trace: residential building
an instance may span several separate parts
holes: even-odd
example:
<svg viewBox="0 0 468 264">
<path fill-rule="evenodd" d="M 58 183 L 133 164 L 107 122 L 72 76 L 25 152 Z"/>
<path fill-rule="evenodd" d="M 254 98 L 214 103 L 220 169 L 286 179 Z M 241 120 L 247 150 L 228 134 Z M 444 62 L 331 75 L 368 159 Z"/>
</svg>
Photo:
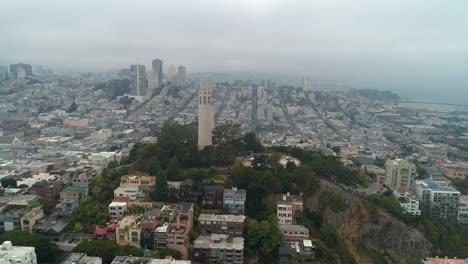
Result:
<svg viewBox="0 0 468 264">
<path fill-rule="evenodd" d="M 120 159 L 116 152 L 98 152 L 100 153 L 95 153 L 91 154 L 88 158 L 90 166 L 95 166 L 103 168 L 106 168 L 110 161 L 117 161 L 117 163 Z"/>
<path fill-rule="evenodd" d="M 170 222 L 167 234 L 168 238 L 168 248 L 177 250 L 182 253 L 182 259 L 188 259 L 188 253 L 187 248 L 189 244 L 190 240 L 190 232 L 193 227 L 193 203 L 180 202 L 174 210 L 171 217 L 175 220 Z"/>
<path fill-rule="evenodd" d="M 304 240 L 300 241 L 292 242 L 283 241 L 279 248 L 279 263 L 284 264 L 307 263 L 313 263 L 315 259 L 315 248 L 313 245 L 311 240 Z"/>
<path fill-rule="evenodd" d="M 129 197 L 130 201 L 135 200 L 139 197 L 143 197 L 144 195 L 140 192 L 138 187 L 136 186 L 128 186 L 124 187 L 122 186 L 118 186 L 114 191 L 114 197 Z"/>
<path fill-rule="evenodd" d="M 66 259 L 59 263 L 64 264 L 102 264 L 102 258 L 100 257 L 91 257 L 86 255 L 88 254 L 84 253 L 71 253 Z"/>
<path fill-rule="evenodd" d="M 195 240 L 194 245 L 194 255 L 193 259 L 200 262 L 213 264 L 217 263 L 232 264 L 239 264 L 244 263 L 243 254 L 244 256 L 244 238 L 240 237 L 230 237 L 229 235 L 219 234 L 212 234 L 210 235 L 201 235 Z"/>
<path fill-rule="evenodd" d="M 132 263 L 147 264 L 190 264 L 191 262 L 192 261 L 184 260 L 177 260 L 171 256 L 166 256 L 166 258 L 164 259 L 157 259 L 144 257 L 126 256 L 116 256 L 112 262 L 110 263 L 113 264 L 128 264 Z"/>
<path fill-rule="evenodd" d="M 93 132 L 90 137 L 93 142 L 103 142 L 107 140 L 108 138 L 112 137 L 112 129 L 101 129 L 101 130 Z"/>
<path fill-rule="evenodd" d="M 292 195 L 289 193 L 285 194 L 280 194 L 276 196 L 277 200 L 277 213 L 278 223 L 283 224 L 296 224 L 296 217 L 298 217 L 298 214 L 303 212 L 304 208 L 303 205 L 303 200 L 302 195 Z"/>
<path fill-rule="evenodd" d="M 155 187 L 156 181 L 156 176 L 149 176 L 129 175 L 124 175 L 126 176 L 122 176 L 120 184 L 120 186 L 125 187 L 130 187 L 134 186 L 138 188 L 139 190 L 147 193 L 153 191 Z"/>
<path fill-rule="evenodd" d="M 120 245 L 130 245 L 135 247 L 140 248 L 140 230 L 137 225 L 137 218 L 134 216 L 127 216 L 120 220 L 117 225 L 116 230 L 116 243 Z"/>
<path fill-rule="evenodd" d="M 93 237 L 94 240 L 105 240 L 116 241 L 116 230 L 118 226 L 118 223 L 116 222 L 110 222 L 106 227 L 102 228 L 101 228 L 97 225 L 95 225 L 95 229 Z"/>
<path fill-rule="evenodd" d="M 63 184 L 61 182 L 55 181 L 48 181 L 42 180 L 44 181 L 39 181 L 35 183 L 28 189 L 28 193 L 39 196 L 45 198 L 49 198 L 54 200 L 58 198 L 60 192 L 63 188 Z"/>
<path fill-rule="evenodd" d="M 64 201 L 60 201 L 57 205 L 56 204 L 57 212 L 60 216 L 68 217 L 70 216 L 79 209 L 79 200 L 68 200 Z"/>
<path fill-rule="evenodd" d="M 393 193 L 396 198 L 399 202 L 401 207 L 404 211 L 413 215 L 421 215 L 421 211 L 419 208 L 419 202 L 416 196 L 412 191 L 401 188 L 394 190 Z"/>
<path fill-rule="evenodd" d="M 240 237 L 243 235 L 245 216 L 243 215 L 230 215 L 226 214 L 224 215 L 204 214 L 200 214 L 198 218 L 198 228 L 201 234 L 224 234 L 229 235 L 234 237 L 236 236 Z"/>
<path fill-rule="evenodd" d="M 460 200 L 458 212 L 458 223 L 461 224 L 468 224 L 468 195 L 465 195 L 460 197 Z"/>
<path fill-rule="evenodd" d="M 420 146 L 419 151 L 419 155 L 423 157 L 426 157 L 432 159 L 438 159 L 443 160 L 447 158 L 447 146 L 442 144 L 424 144 Z"/>
<path fill-rule="evenodd" d="M 166 248 L 168 243 L 168 239 L 167 232 L 168 234 L 169 223 L 164 223 L 163 225 L 156 228 L 154 232 L 154 247 L 155 249 Z"/>
<path fill-rule="evenodd" d="M 214 127 L 214 119 L 212 103 L 211 99 L 212 91 L 212 86 L 201 86 L 199 90 L 198 117 L 198 148 L 202 149 L 207 146 L 212 145 L 212 131 Z"/>
<path fill-rule="evenodd" d="M 460 192 L 452 187 L 440 185 L 431 180 L 423 180 L 419 181 L 416 181 L 414 191 L 420 203 L 421 215 L 427 216 L 445 223 L 452 224 L 456 224 L 458 221 L 458 211 L 460 200 Z"/>
<path fill-rule="evenodd" d="M 110 219 L 119 219 L 123 218 L 124 215 L 127 210 L 127 203 L 125 202 L 111 202 L 108 207 Z"/>
<path fill-rule="evenodd" d="M 228 214 L 238 214 L 243 215 L 245 210 L 246 192 L 246 190 L 242 189 L 238 189 L 234 187 L 230 189 L 224 189 L 223 194 L 223 204 L 224 212 Z"/>
<path fill-rule="evenodd" d="M 4 241 L 0 247 L 0 263 L 5 264 L 15 263 L 28 264 L 37 264 L 37 259 L 34 247 L 27 247 L 13 246 L 11 241 Z"/>
<path fill-rule="evenodd" d="M 54 216 L 53 218 L 52 216 L 47 219 L 44 219 L 39 221 L 34 224 L 33 229 L 33 233 L 36 233 L 45 236 L 49 237 L 50 239 L 54 239 L 54 240 L 59 238 L 63 235 L 69 224 L 68 219 L 58 218 Z"/>
<path fill-rule="evenodd" d="M 443 171 L 445 176 L 451 179 L 465 179 L 468 175 L 468 162 L 464 162 L 460 163 L 454 164 L 449 164 L 443 165 Z"/>
<path fill-rule="evenodd" d="M 412 189 L 416 175 L 416 166 L 408 161 L 402 159 L 398 159 L 392 160 L 390 159 L 386 161 L 385 166 L 386 173 L 385 180 L 385 185 L 392 190 L 402 188 L 410 190 Z"/>
<path fill-rule="evenodd" d="M 130 84 L 131 94 L 134 96 L 146 96 L 147 91 L 146 82 L 146 70 L 144 65 L 140 65 L 136 64 L 138 65 L 131 65 L 130 70 L 131 70 L 130 79 Z"/>
<path fill-rule="evenodd" d="M 468 259 L 461 259 L 444 257 L 442 258 L 436 257 L 434 258 L 426 258 L 426 260 L 423 260 L 422 263 L 425 264 L 468 264 Z"/>
<path fill-rule="evenodd" d="M 163 61 L 160 59 L 154 59 L 152 62 L 152 70 L 156 72 L 157 74 L 159 86 L 162 86 L 163 82 Z"/>
<path fill-rule="evenodd" d="M 39 208 L 33 208 L 32 210 L 25 214 L 20 218 L 21 229 L 22 231 L 26 231 L 32 233 L 33 229 L 33 227 L 36 223 L 37 222 L 44 217 L 43 209 Z"/>
<path fill-rule="evenodd" d="M 196 200 L 196 196 L 193 190 L 193 180 L 189 178 L 187 179 L 186 179 L 180 184 L 180 188 L 179 193 L 180 201 L 185 202 L 195 202 Z"/>
<path fill-rule="evenodd" d="M 309 239 L 309 231 L 306 227 L 302 225 L 282 224 L 278 224 L 278 229 L 283 233 L 284 239 L 284 240 L 289 241 L 300 241 Z"/>
<path fill-rule="evenodd" d="M 60 201 L 80 201 L 85 197 L 86 197 L 88 193 L 88 189 L 86 188 L 69 186 L 65 188 L 60 192 Z"/>
<path fill-rule="evenodd" d="M 223 204 L 224 186 L 220 185 L 205 185 L 204 188 L 204 194 L 202 202 L 202 205 L 204 209 L 211 209 L 222 210 L 223 208 Z"/>
<path fill-rule="evenodd" d="M 88 171 L 87 172 L 83 172 L 72 174 L 70 177 L 71 184 L 73 187 L 77 187 L 82 188 L 86 190 L 86 195 L 89 195 L 89 191 L 91 186 L 92 180 L 93 176 L 94 178 L 95 173 Z"/>
</svg>

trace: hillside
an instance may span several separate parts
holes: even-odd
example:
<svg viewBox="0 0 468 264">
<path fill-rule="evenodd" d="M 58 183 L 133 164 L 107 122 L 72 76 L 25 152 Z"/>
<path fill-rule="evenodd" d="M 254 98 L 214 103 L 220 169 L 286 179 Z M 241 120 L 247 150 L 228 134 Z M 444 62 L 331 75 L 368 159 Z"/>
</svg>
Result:
<svg viewBox="0 0 468 264">
<path fill-rule="evenodd" d="M 412 256 L 418 259 L 422 259 L 430 254 L 433 247 L 431 243 L 420 229 L 408 226 L 393 216 L 379 208 L 379 219 L 373 218 L 371 213 L 362 200 L 337 186 L 327 181 L 322 180 L 320 191 L 308 200 L 308 205 L 313 210 L 318 208 L 318 196 L 325 191 L 332 191 L 340 194 L 345 200 L 347 205 L 346 209 L 340 212 L 334 212 L 327 208 L 324 213 L 324 225 L 337 230 L 338 237 L 343 241 L 348 250 L 358 263 L 370 264 L 375 263 L 404 263 L 405 257 Z"/>
</svg>

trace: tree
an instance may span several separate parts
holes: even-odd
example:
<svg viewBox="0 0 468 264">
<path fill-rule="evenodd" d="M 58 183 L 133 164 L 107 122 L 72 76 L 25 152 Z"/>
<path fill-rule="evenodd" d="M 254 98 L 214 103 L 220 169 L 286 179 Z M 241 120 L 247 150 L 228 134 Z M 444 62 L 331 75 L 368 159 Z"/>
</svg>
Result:
<svg viewBox="0 0 468 264">
<path fill-rule="evenodd" d="M 81 223 L 77 222 L 74 226 L 73 231 L 75 232 L 79 232 L 83 229 L 83 225 Z"/>
<path fill-rule="evenodd" d="M 54 211 L 56 207 L 56 203 L 55 200 L 49 198 L 43 197 L 39 199 L 39 204 L 40 202 L 41 207 L 45 214 L 50 214 Z"/>
<path fill-rule="evenodd" d="M 293 172 L 296 168 L 297 167 L 295 163 L 292 161 L 288 161 L 286 164 L 286 170 L 289 172 Z"/>
<path fill-rule="evenodd" d="M 156 201 L 162 202 L 166 202 L 168 200 L 169 190 L 167 181 L 166 177 L 166 173 L 162 173 L 157 177 L 155 189 L 153 195 L 153 199 Z"/>
<path fill-rule="evenodd" d="M 319 209 L 322 213 L 326 208 L 328 208 L 334 212 L 340 212 L 345 210 L 348 206 L 346 202 L 339 193 L 331 191 L 324 191 L 320 193 L 318 199 Z"/>
<path fill-rule="evenodd" d="M 257 138 L 255 133 L 253 132 L 248 132 L 250 133 L 246 133 L 243 138 L 243 141 L 245 145 L 245 150 L 247 151 L 251 151 L 255 153 L 259 153 L 263 151 L 263 147 L 261 143 Z"/>
<path fill-rule="evenodd" d="M 156 156 L 152 156 L 154 157 L 150 157 L 147 161 L 147 165 L 145 169 L 146 172 L 150 175 L 157 176 L 162 171 L 159 160 Z"/>
<path fill-rule="evenodd" d="M 177 157 L 173 157 L 169 162 L 167 168 L 167 178 L 170 180 L 177 180 L 179 176 L 180 166 Z"/>
<path fill-rule="evenodd" d="M 338 146 L 333 146 L 332 149 L 332 151 L 336 153 L 336 154 L 340 154 L 341 150 L 342 149 Z"/>
<path fill-rule="evenodd" d="M 276 215 L 272 215 L 266 220 L 259 222 L 255 220 L 248 219 L 247 223 L 246 246 L 247 254 L 252 255 L 256 253 L 258 254 L 261 262 L 266 263 L 272 263 L 274 258 L 274 254 L 273 253 L 279 245 L 283 238 L 282 232 L 278 230 L 277 224 Z"/>
<path fill-rule="evenodd" d="M 68 113 L 72 113 L 76 111 L 78 107 L 75 101 L 73 101 L 70 106 L 66 111 Z"/>
<path fill-rule="evenodd" d="M 36 234 L 32 234 L 28 232 L 24 231 L 17 230 L 13 230 L 0 235 L 0 239 L 2 242 L 7 241 L 11 241 L 14 246 L 25 246 L 34 247 L 37 257 L 39 263 L 54 263 L 57 257 L 58 249 L 51 243 L 49 239 L 43 236 Z"/>
<path fill-rule="evenodd" d="M 182 258 L 182 254 L 178 250 L 167 248 L 161 248 L 160 250 L 159 248 L 156 254 L 154 254 L 155 259 L 156 258 L 163 259 L 167 256 L 171 256 L 177 260 L 179 260 Z"/>
<path fill-rule="evenodd" d="M 3 178 L 0 182 L 1 186 L 4 188 L 13 187 L 13 188 L 17 187 L 17 183 L 16 180 L 15 180 L 11 178 Z"/>
<path fill-rule="evenodd" d="M 123 246 L 119 245 L 112 241 L 106 240 L 87 240 L 78 244 L 73 250 L 72 252 L 85 253 L 89 256 L 101 257 L 103 259 L 103 263 L 110 264 L 115 256 L 126 256 L 130 255 L 135 256 L 143 256 L 143 250 L 130 246 Z"/>
</svg>

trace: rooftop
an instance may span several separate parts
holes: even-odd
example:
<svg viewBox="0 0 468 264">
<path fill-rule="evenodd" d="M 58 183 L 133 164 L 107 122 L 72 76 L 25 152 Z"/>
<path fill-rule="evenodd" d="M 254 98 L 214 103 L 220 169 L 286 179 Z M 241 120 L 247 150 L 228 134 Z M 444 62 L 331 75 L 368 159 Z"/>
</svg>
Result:
<svg viewBox="0 0 468 264">
<path fill-rule="evenodd" d="M 195 240 L 194 245 L 195 248 L 212 249 L 217 248 L 221 249 L 225 249 L 244 250 L 244 238 L 240 237 L 236 237 L 230 238 L 229 235 L 217 234 L 212 234 L 210 235 L 201 235 Z"/>
<path fill-rule="evenodd" d="M 221 215 L 209 214 L 200 214 L 198 218 L 198 221 L 217 221 L 236 222 L 242 223 L 244 222 L 246 217 L 243 215 L 233 215 L 225 214 Z"/>
</svg>

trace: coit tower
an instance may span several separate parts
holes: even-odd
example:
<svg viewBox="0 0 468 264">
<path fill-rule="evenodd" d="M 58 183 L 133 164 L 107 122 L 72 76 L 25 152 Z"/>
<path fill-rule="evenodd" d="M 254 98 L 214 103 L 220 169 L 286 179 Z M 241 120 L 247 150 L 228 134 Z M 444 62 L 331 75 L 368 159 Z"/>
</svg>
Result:
<svg viewBox="0 0 468 264">
<path fill-rule="evenodd" d="M 199 92 L 199 102 L 198 125 L 198 147 L 200 150 L 207 146 L 212 145 L 212 130 L 214 127 L 214 119 L 211 98 L 212 90 L 212 86 L 205 85 L 200 87 Z"/>
</svg>

